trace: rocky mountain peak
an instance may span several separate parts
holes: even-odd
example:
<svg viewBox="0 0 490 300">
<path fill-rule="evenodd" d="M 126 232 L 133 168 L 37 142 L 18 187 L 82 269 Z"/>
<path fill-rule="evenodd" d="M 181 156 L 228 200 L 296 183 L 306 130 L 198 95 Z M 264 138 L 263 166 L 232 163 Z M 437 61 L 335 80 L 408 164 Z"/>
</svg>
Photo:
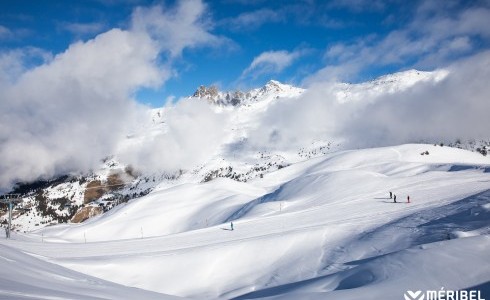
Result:
<svg viewBox="0 0 490 300">
<path fill-rule="evenodd" d="M 279 92 L 284 90 L 283 86 L 285 85 L 275 80 L 269 80 L 261 89 L 261 91 L 266 92 L 270 91 L 274 91 Z"/>
<path fill-rule="evenodd" d="M 248 105 L 254 102 L 257 102 L 268 96 L 275 98 L 292 96 L 302 92 L 302 90 L 289 85 L 283 84 L 274 80 L 269 80 L 263 87 L 246 91 L 237 90 L 235 91 L 220 92 L 216 86 L 205 87 L 207 86 L 200 86 L 194 93 L 192 97 L 197 98 L 204 99 L 216 105 L 228 106 L 229 105 L 233 106 Z"/>
</svg>

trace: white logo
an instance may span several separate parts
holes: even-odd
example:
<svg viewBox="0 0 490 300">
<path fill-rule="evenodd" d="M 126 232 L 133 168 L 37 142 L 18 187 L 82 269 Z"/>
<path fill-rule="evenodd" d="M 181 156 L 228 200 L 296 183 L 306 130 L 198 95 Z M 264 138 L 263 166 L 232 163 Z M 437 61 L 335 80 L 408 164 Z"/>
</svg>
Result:
<svg viewBox="0 0 490 300">
<path fill-rule="evenodd" d="M 420 291 L 407 291 L 404 295 L 404 300 L 425 300 L 442 300 L 486 300 L 481 297 L 481 291 L 477 290 L 445 290 L 443 286 L 440 290 L 428 290 L 424 292 Z"/>
<path fill-rule="evenodd" d="M 405 300 L 423 300 L 425 296 L 425 294 L 420 291 L 413 292 L 411 291 L 407 291 L 404 295 Z"/>
</svg>

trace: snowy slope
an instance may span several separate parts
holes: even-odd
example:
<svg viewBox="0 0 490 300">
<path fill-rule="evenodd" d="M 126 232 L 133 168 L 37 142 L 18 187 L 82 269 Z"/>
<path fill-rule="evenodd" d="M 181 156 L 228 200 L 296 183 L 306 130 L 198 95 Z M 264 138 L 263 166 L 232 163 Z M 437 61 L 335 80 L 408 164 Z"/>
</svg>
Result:
<svg viewBox="0 0 490 300">
<path fill-rule="evenodd" d="M 15 249 L 4 245 L 0 245 L 1 252 L 0 285 L 0 298 L 3 299 L 179 299 L 174 297 L 119 285 L 97 278 L 85 275 L 39 259 L 30 255 L 25 254 Z"/>
<path fill-rule="evenodd" d="M 366 260 L 349 262 L 353 268 L 301 282 L 276 287 L 246 295 L 238 299 L 253 299 L 257 298 L 278 299 L 401 299 L 406 291 L 438 291 L 442 289 L 455 291 L 465 289 L 482 290 L 489 291 L 490 283 L 490 269 L 481 263 L 489 260 L 490 237 L 487 235 L 470 238 L 444 241 L 396 252 Z M 482 294 L 484 299 L 488 295 Z"/>
<path fill-rule="evenodd" d="M 13 240 L 0 242 L 20 250 L 35 254 L 48 261 L 76 271 L 124 285 L 166 294 L 203 299 L 243 297 L 252 298 L 267 296 L 314 299 L 328 297 L 355 299 L 362 295 L 386 294 L 396 299 L 409 289 L 469 288 L 490 281 L 488 252 L 490 227 L 490 160 L 480 154 L 454 148 L 416 144 L 391 147 L 340 152 L 294 164 L 245 183 L 222 178 L 203 183 L 196 182 L 175 186 L 162 185 L 146 196 L 136 199 L 86 223 L 54 226 L 28 235 L 15 235 Z M 397 205 L 387 196 L 390 190 L 398 196 Z M 446 270 L 459 268 L 463 261 L 468 266 L 459 273 Z M 411 204 L 406 203 L 406 196 L 410 194 Z M 445 240 L 449 237 L 456 240 L 429 244 Z M 231 219 L 236 229 L 230 230 Z"/>
</svg>

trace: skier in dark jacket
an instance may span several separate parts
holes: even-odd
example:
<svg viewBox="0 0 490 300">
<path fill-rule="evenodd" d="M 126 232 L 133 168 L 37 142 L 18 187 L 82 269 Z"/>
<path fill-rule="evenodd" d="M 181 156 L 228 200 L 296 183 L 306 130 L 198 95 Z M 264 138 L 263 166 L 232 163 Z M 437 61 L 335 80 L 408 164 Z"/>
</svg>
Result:
<svg viewBox="0 0 490 300">
<path fill-rule="evenodd" d="M 231 230 L 233 231 L 234 230 L 234 226 L 232 221 L 230 225 L 231 225 Z"/>
<path fill-rule="evenodd" d="M 398 203 L 396 201 L 396 195 L 393 195 L 394 203 Z"/>
<path fill-rule="evenodd" d="M 390 198 L 391 199 L 392 199 L 392 195 L 393 195 L 391 191 L 389 192 Z"/>
</svg>

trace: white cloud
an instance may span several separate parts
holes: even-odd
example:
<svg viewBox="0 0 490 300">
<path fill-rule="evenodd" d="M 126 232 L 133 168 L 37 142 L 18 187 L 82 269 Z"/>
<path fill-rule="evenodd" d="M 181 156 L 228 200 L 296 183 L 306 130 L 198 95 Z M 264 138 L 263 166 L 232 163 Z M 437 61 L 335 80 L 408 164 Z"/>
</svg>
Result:
<svg viewBox="0 0 490 300">
<path fill-rule="evenodd" d="M 141 108 L 131 97 L 141 87 L 158 87 L 172 75 L 172 57 L 162 62 L 159 55 L 166 51 L 178 56 L 186 48 L 209 44 L 219 39 L 207 31 L 209 27 L 201 22 L 206 7 L 199 1 L 183 1 L 165 12 L 157 6 L 148 9 L 140 8 L 133 13 L 133 24 L 130 30 L 113 29 L 101 34 L 90 40 L 73 44 L 64 52 L 36 67 L 26 70 L 21 54 L 9 53 L 0 55 L 0 155 L 0 189 L 7 189 L 17 181 L 28 181 L 43 177 L 47 178 L 74 171 L 86 171 L 97 166 L 103 157 L 113 154 L 117 146 L 126 135 L 126 127 L 135 122 Z"/>
<path fill-rule="evenodd" d="M 39 48 L 31 47 L 26 47 L 24 48 L 14 49 L 0 52 L 0 88 L 5 87 L 13 83 L 24 73 L 30 68 L 46 63 L 52 60 L 52 54 Z"/>
<path fill-rule="evenodd" d="M 169 53 L 171 57 L 180 57 L 184 48 L 193 48 L 201 46 L 219 46 L 229 41 L 227 39 L 213 35 L 209 32 L 212 28 L 212 24 L 206 16 L 206 6 L 201 0 L 181 0 L 174 8 L 164 8 L 163 6 L 143 7 L 139 7 L 133 12 L 132 19 L 132 30 L 138 32 L 143 32 L 148 33 L 159 43 L 161 48 Z"/>
<path fill-rule="evenodd" d="M 170 105 L 165 108 L 165 132 L 157 136 L 147 136 L 144 140 L 133 143 L 128 147 L 121 150 L 118 155 L 126 162 L 130 163 L 138 169 L 148 172 L 154 172 L 164 170 L 168 172 L 175 172 L 181 169 L 186 169 L 194 167 L 210 158 L 226 138 L 225 131 L 228 117 L 225 111 L 218 113 L 213 110 L 207 102 L 200 99 L 182 99 L 174 105 Z"/>
<path fill-rule="evenodd" d="M 346 123 L 344 130 L 352 144 L 356 146 L 387 145 L 410 142 L 417 142 L 421 141 L 436 142 L 440 141 L 453 142 L 457 139 L 489 139 L 490 120 L 487 115 L 490 110 L 490 103 L 487 96 L 490 91 L 488 80 L 490 76 L 490 52 L 488 51 L 451 65 L 448 69 L 451 73 L 443 80 L 436 83 L 421 83 L 404 92 L 382 96 L 373 103 L 362 108 L 358 112 L 360 117 Z"/>
<path fill-rule="evenodd" d="M 277 51 L 270 51 L 264 52 L 254 58 L 250 66 L 245 69 L 242 73 L 241 78 L 250 77 L 254 79 L 262 75 L 267 74 L 276 74 L 282 72 L 286 68 L 293 64 L 294 61 L 299 58 L 305 54 L 305 50 L 296 50 L 292 52 L 289 52 L 285 50 L 281 50 Z"/>
<path fill-rule="evenodd" d="M 96 34 L 102 32 L 104 29 L 104 24 L 99 22 L 94 22 L 90 23 L 62 23 L 60 26 L 61 29 L 72 33 L 76 35 L 83 35 Z"/>
<path fill-rule="evenodd" d="M 489 139 L 490 119 L 488 115 L 490 108 L 488 97 L 490 90 L 488 83 L 490 76 L 490 50 L 453 64 L 448 67 L 449 73 L 442 81 L 420 81 L 409 89 L 379 95 L 364 93 L 360 100 L 338 98 L 336 83 L 317 83 L 312 86 L 298 99 L 283 99 L 270 108 L 256 130 L 250 134 L 249 143 L 252 147 L 289 150 L 308 145 L 312 140 L 319 139 L 340 142 L 349 148 L 390 145 L 413 142 L 437 142 L 446 141 L 453 142 L 457 139 Z"/>
<path fill-rule="evenodd" d="M 13 35 L 12 34 L 11 30 L 4 26 L 0 25 L 0 39 L 4 39 L 9 38 Z"/>
<path fill-rule="evenodd" d="M 0 116 L 1 120 L 0 135 L 2 142 L 0 146 L 0 155 L 3 159 L 0 163 L 0 186 L 5 188 L 17 180 L 28 181 L 42 176 L 48 177 L 75 170 L 86 171 L 100 163 L 100 159 L 109 154 L 122 136 L 126 122 L 130 117 L 135 104 L 128 97 L 131 91 L 141 86 L 155 85 L 165 80 L 165 75 L 153 63 L 158 52 L 149 37 L 115 29 L 98 36 L 85 43 L 76 43 L 63 53 L 56 56 L 53 61 L 26 72 L 12 85 L 1 91 Z"/>
<path fill-rule="evenodd" d="M 257 29 L 266 23 L 274 23 L 283 21 L 285 18 L 283 11 L 274 10 L 265 8 L 264 9 L 254 10 L 256 11 L 242 13 L 235 17 L 224 22 L 228 26 L 233 30 L 238 31 L 245 31 Z"/>
</svg>

